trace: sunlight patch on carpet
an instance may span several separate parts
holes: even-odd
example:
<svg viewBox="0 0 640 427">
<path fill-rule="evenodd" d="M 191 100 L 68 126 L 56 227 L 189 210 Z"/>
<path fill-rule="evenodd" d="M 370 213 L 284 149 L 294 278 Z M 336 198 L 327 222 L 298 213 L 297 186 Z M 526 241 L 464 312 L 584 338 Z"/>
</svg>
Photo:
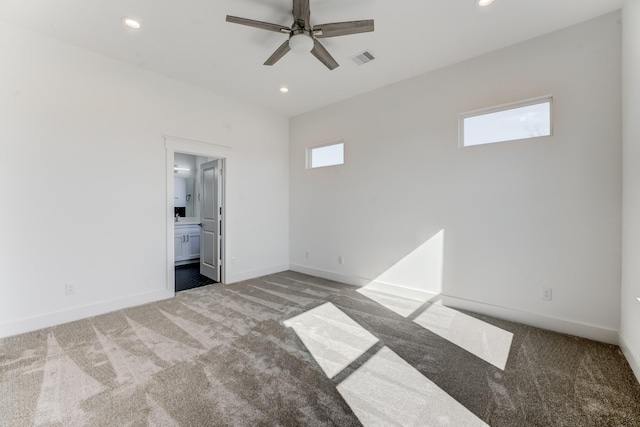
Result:
<svg viewBox="0 0 640 427">
<path fill-rule="evenodd" d="M 488 425 L 387 347 L 383 348 L 340 384 L 336 387 L 364 426 L 394 425 L 403 426 L 463 426 L 468 427 Z"/>
<path fill-rule="evenodd" d="M 332 378 L 353 362 L 379 341 L 378 339 L 331 303 L 326 303 L 283 322 L 286 326 L 291 327 L 296 333 L 328 377 Z"/>
<path fill-rule="evenodd" d="M 500 369 L 504 370 L 506 365 L 513 337 L 512 333 L 470 316 L 453 309 L 437 304 L 429 304 L 425 311 L 415 318 L 414 322 L 445 339 L 451 342 Z"/>
<path fill-rule="evenodd" d="M 365 287 L 356 290 L 361 294 L 399 315 L 403 317 L 407 318 L 424 304 L 426 300 L 417 300 L 395 295 L 385 292 L 375 290 Z"/>
</svg>

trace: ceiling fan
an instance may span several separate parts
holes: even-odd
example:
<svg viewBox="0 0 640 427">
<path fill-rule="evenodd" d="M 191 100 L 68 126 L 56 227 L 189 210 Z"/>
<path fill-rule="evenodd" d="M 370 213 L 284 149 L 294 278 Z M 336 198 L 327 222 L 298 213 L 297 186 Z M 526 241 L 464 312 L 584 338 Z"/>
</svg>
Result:
<svg viewBox="0 0 640 427">
<path fill-rule="evenodd" d="M 267 60 L 264 64 L 269 66 L 273 65 L 291 50 L 295 52 L 310 52 L 328 68 L 332 70 L 339 66 L 335 60 L 318 40 L 319 39 L 374 31 L 374 20 L 365 20 L 323 24 L 311 26 L 309 0 L 293 0 L 293 23 L 290 28 L 282 25 L 275 24 L 227 15 L 226 20 L 228 22 L 244 25 L 290 35 L 289 39 L 282 44 Z"/>
</svg>

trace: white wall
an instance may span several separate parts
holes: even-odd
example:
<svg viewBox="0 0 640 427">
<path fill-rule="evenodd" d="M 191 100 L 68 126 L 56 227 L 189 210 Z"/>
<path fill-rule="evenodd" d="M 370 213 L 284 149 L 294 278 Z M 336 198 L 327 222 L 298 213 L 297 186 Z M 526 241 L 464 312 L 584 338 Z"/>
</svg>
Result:
<svg viewBox="0 0 640 427">
<path fill-rule="evenodd" d="M 236 261 L 228 266 L 227 282 L 288 268 L 288 120 L 284 117 L 157 75 L 37 34 L 0 21 L 0 187 L 3 203 L 0 212 L 0 337 L 173 295 L 173 289 L 167 289 L 167 221 L 172 221 L 167 212 L 167 151 L 163 134 L 231 146 L 227 182 L 227 255 Z M 64 282 L 76 282 L 76 295 L 64 296 Z"/>
<path fill-rule="evenodd" d="M 621 346 L 640 381 L 640 303 L 637 299 L 640 295 L 640 204 L 640 123 L 638 119 L 640 115 L 640 2 L 636 0 L 627 0 L 623 8 L 623 130 L 623 150 L 624 154 L 623 171 L 623 240 L 622 263 L 621 334 Z"/>
<path fill-rule="evenodd" d="M 381 276 L 389 283 L 389 268 L 404 259 L 398 266 L 419 266 L 415 259 L 422 252 L 431 254 L 424 264 L 433 263 L 433 248 L 443 244 L 428 240 L 444 230 L 442 282 L 435 286 L 422 271 L 396 271 L 393 275 L 401 286 L 451 296 L 450 303 L 495 315 L 615 343 L 619 326 L 621 219 L 621 184 L 620 15 L 616 13 L 442 69 L 297 117 L 291 120 L 291 209 L 291 268 L 363 286 Z M 549 94 L 554 96 L 554 137 L 458 149 L 458 113 Z M 346 165 L 305 171 L 305 146 L 344 139 Z M 541 286 L 553 288 L 553 302 L 543 302 L 539 297 Z M 338 255 L 344 256 L 344 265 L 338 264 Z"/>
</svg>

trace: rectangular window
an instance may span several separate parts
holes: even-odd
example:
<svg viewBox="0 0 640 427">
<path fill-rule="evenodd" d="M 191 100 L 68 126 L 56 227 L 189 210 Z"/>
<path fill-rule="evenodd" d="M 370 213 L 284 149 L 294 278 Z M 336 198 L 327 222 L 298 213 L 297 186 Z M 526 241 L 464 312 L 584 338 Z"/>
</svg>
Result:
<svg viewBox="0 0 640 427">
<path fill-rule="evenodd" d="M 308 147 L 307 152 L 307 168 L 316 168 L 344 164 L 344 142 L 339 142 L 318 146 Z"/>
<path fill-rule="evenodd" d="M 552 100 L 551 95 L 546 97 L 529 100 L 461 114 L 459 120 L 460 146 L 465 147 L 478 145 L 548 136 L 552 134 L 551 108 Z"/>
</svg>

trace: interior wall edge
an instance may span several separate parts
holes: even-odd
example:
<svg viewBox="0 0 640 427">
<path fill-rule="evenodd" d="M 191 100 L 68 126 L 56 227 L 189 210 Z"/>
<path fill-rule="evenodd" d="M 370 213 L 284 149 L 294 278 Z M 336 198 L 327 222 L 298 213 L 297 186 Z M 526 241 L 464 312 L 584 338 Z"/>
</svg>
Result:
<svg viewBox="0 0 640 427">
<path fill-rule="evenodd" d="M 172 290 L 164 290 L 140 294 L 118 299 L 95 304 L 91 304 L 72 308 L 67 310 L 53 312 L 38 316 L 14 320 L 8 323 L 0 324 L 0 338 L 4 338 L 58 325 L 79 320 L 88 318 L 122 309 L 168 299 L 173 298 L 176 293 Z"/>
<path fill-rule="evenodd" d="M 640 175 L 638 166 L 640 165 L 640 127 L 635 119 L 640 113 L 640 34 L 640 3 L 636 0 L 625 0 L 622 11 L 622 94 L 623 116 L 622 126 L 623 142 L 623 159 L 622 172 L 623 176 L 622 247 L 621 320 L 620 345 L 636 376 L 640 382 L 640 306 L 637 299 L 640 295 L 640 268 L 637 260 L 640 253 L 640 230 L 637 219 L 640 212 Z"/>
<path fill-rule="evenodd" d="M 632 369 L 635 375 L 640 383 L 640 356 L 638 356 L 640 353 L 636 352 L 629 344 L 622 332 L 620 332 L 619 337 L 619 345 L 624 355 Z"/>
<path fill-rule="evenodd" d="M 560 333 L 572 335 L 619 346 L 619 331 L 568 319 L 564 319 L 532 312 L 517 310 L 512 308 L 488 304 L 447 295 L 440 295 L 441 302 L 448 307 L 466 310 L 500 319 L 511 321 Z M 339 273 L 292 264 L 290 270 L 340 282 L 345 284 L 362 287 L 371 283 L 375 284 L 374 289 L 383 292 L 398 296 L 415 299 L 416 295 L 421 293 L 430 299 L 436 295 L 425 292 L 391 285 L 364 278 L 345 275 Z"/>
</svg>

